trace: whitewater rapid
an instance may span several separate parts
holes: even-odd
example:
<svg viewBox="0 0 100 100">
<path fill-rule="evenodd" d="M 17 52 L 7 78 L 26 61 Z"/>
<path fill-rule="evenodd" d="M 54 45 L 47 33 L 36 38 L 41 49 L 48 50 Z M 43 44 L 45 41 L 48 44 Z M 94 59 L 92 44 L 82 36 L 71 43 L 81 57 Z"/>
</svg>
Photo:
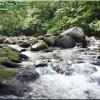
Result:
<svg viewBox="0 0 100 100">
<path fill-rule="evenodd" d="M 96 58 L 99 56 L 100 56 L 100 52 L 96 50 L 99 49 L 100 49 L 100 41 L 95 41 L 95 43 L 90 45 L 88 48 L 77 48 L 77 47 L 70 49 L 55 50 L 52 52 L 48 52 L 48 53 L 40 51 L 36 52 L 29 51 L 21 52 L 24 54 L 28 56 L 29 58 L 29 60 L 21 63 L 22 66 L 25 67 L 29 65 L 33 66 L 37 64 L 46 63 L 47 65 L 45 66 L 36 68 L 36 71 L 39 73 L 40 77 L 34 81 L 29 83 L 28 85 L 32 88 L 32 91 L 28 93 L 25 94 L 26 98 L 37 99 L 100 99 L 100 64 L 99 66 L 100 59 Z M 14 46 L 10 45 L 10 46 L 19 50 L 22 48 Z"/>
</svg>

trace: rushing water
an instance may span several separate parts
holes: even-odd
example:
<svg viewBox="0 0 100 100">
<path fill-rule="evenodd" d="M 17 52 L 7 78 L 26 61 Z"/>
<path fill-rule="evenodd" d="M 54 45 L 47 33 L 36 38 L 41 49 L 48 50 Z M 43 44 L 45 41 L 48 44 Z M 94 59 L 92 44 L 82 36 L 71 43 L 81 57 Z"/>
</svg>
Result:
<svg viewBox="0 0 100 100">
<path fill-rule="evenodd" d="M 26 93 L 26 98 L 39 99 L 94 99 L 98 98 L 100 99 L 100 59 L 97 59 L 98 56 L 100 56 L 100 51 L 97 51 L 98 48 L 100 50 L 100 40 L 96 41 L 87 48 L 83 49 L 84 48 L 77 48 L 77 47 L 70 49 L 55 50 L 52 52 L 46 53 L 41 51 L 37 52 L 26 51 L 22 53 L 26 55 L 29 57 L 29 60 L 21 63 L 23 67 L 25 67 L 29 65 L 34 65 L 44 63 L 48 64 L 46 65 L 48 66 L 40 67 L 36 68 L 36 70 L 40 75 L 40 77 L 33 82 L 31 82 L 28 84 L 32 89 L 32 91 L 28 93 Z M 18 47 L 17 47 L 18 50 L 22 49 Z M 16 46 L 11 46 L 14 48 L 16 48 Z M 59 71 L 56 70 L 60 69 L 59 70 Z"/>
</svg>

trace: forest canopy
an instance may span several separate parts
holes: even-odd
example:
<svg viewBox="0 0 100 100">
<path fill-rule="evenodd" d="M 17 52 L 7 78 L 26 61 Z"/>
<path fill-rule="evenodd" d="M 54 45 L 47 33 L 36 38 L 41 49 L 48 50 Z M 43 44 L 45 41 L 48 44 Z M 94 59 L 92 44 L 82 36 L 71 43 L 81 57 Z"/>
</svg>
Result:
<svg viewBox="0 0 100 100">
<path fill-rule="evenodd" d="M 46 34 L 53 35 L 59 34 L 64 31 L 72 27 L 77 26 L 82 27 L 87 35 L 92 36 L 90 35 L 100 36 L 100 1 L 59 1 L 55 0 L 51 1 L 33 1 L 35 0 L 27 1 L 16 1 L 18 0 L 6 1 L 6 0 L 0 2 L 0 35 L 7 36 L 18 36 L 22 35 L 31 36 L 37 36 Z"/>
</svg>

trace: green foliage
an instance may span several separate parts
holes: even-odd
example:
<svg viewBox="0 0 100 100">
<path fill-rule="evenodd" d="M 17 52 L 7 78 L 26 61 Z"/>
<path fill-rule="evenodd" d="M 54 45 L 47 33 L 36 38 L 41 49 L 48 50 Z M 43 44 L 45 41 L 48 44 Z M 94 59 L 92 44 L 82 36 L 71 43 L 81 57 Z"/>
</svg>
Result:
<svg viewBox="0 0 100 100">
<path fill-rule="evenodd" d="M 97 31 L 100 31 L 100 20 L 97 20 L 93 21 L 91 24 L 90 22 L 90 26 L 93 30 Z"/>
<path fill-rule="evenodd" d="M 16 1 L 10 2 L 12 1 L 7 2 L 3 2 L 3 0 L 0 4 L 3 6 L 0 6 L 0 35 L 14 36 L 15 35 L 32 35 L 36 36 L 45 34 L 49 34 L 54 35 L 59 34 L 64 31 L 71 27 L 76 26 L 82 27 L 87 35 L 98 35 L 100 31 L 100 1 L 38 1 L 32 0 L 28 2 L 20 2 Z M 2 5 L 3 4 L 5 5 Z"/>
<path fill-rule="evenodd" d="M 13 71 L 9 69 L 5 68 L 1 69 L 0 70 L 0 79 L 12 77 L 16 75 L 17 74 Z"/>
</svg>

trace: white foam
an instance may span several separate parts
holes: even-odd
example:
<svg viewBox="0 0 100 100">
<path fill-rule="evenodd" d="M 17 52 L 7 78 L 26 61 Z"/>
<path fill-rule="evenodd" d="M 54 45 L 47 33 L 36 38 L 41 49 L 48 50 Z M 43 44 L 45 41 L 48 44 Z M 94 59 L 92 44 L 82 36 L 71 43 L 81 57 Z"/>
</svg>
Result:
<svg viewBox="0 0 100 100">
<path fill-rule="evenodd" d="M 46 97 L 47 98 L 52 99 L 56 98 L 54 99 L 80 99 L 95 98 L 100 98 L 100 88 L 97 83 L 91 83 L 88 81 L 88 77 L 87 77 L 83 75 L 70 76 L 66 76 L 59 74 L 55 74 L 57 75 L 45 75 L 40 77 L 40 79 L 36 80 L 36 82 L 31 83 L 30 86 L 33 87 L 33 91 L 29 94 L 34 98 L 36 97 L 37 99 L 38 97 L 42 98 L 42 95 Z M 88 91 L 89 93 L 89 95 L 85 92 Z"/>
<path fill-rule="evenodd" d="M 11 47 L 18 50 L 19 51 L 23 48 L 17 45 L 8 45 Z"/>
</svg>

